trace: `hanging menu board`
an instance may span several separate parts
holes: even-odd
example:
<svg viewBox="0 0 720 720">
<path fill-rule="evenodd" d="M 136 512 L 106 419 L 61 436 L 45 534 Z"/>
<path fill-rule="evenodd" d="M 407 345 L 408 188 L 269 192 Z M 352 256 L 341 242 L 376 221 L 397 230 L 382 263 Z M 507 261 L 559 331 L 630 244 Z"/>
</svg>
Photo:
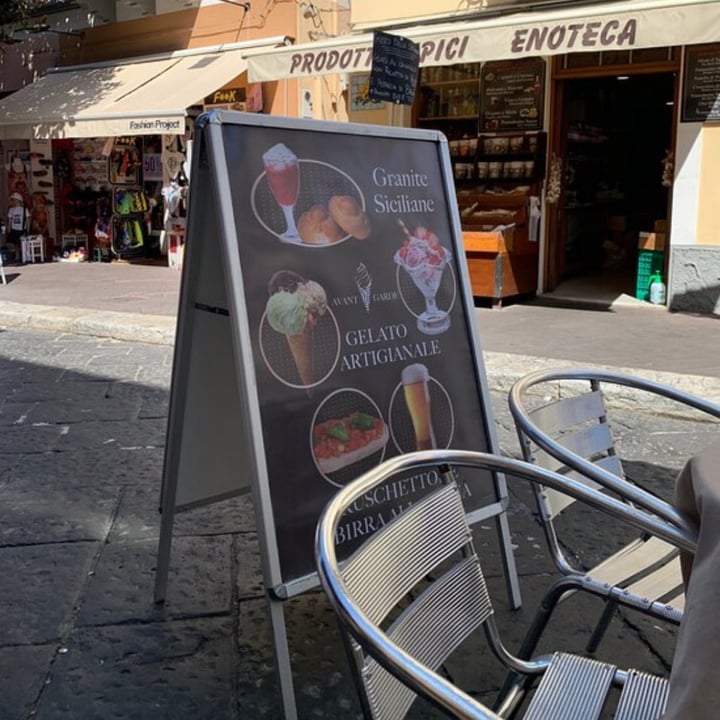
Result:
<svg viewBox="0 0 720 720">
<path fill-rule="evenodd" d="M 682 122 L 703 122 L 709 120 L 720 120 L 720 44 L 700 46 L 687 47 L 685 51 L 684 76 L 682 100 Z"/>
<path fill-rule="evenodd" d="M 172 512 L 226 498 L 252 484 L 265 557 L 266 583 L 282 598 L 302 591 L 315 576 L 314 533 L 322 509 L 337 490 L 388 458 L 416 450 L 456 448 L 497 452 L 456 205 L 446 141 L 440 132 L 282 119 L 214 111 L 200 122 L 191 198 L 165 466 L 159 576 L 165 576 Z M 439 472 L 432 468 L 396 477 L 357 503 L 338 528 L 339 552 L 346 554 L 439 482 Z M 461 471 L 456 476 L 471 520 L 496 517 L 509 582 L 517 585 L 505 512 L 507 496 L 504 480 L 484 471 Z"/>
<path fill-rule="evenodd" d="M 411 105 L 414 100 L 419 68 L 419 45 L 407 38 L 382 32 L 374 32 L 373 37 L 372 61 L 369 88 L 369 98 L 374 101 L 386 101 L 400 104 Z"/>
<path fill-rule="evenodd" d="M 481 91 L 481 107 L 480 126 L 482 131 L 497 131 L 538 130 L 542 128 L 544 91 L 545 61 L 541 58 L 489 62 L 482 67 Z"/>
</svg>

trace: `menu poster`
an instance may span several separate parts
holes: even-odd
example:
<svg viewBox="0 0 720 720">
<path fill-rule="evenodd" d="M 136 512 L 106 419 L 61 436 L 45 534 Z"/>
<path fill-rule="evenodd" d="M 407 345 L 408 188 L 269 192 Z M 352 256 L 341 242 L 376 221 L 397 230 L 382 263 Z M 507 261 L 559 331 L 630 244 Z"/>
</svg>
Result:
<svg viewBox="0 0 720 720">
<path fill-rule="evenodd" d="M 398 104 L 413 105 L 417 85 L 419 66 L 419 45 L 404 37 L 376 31 L 373 35 L 373 46 L 369 93 L 370 101 L 386 101 Z"/>
<path fill-rule="evenodd" d="M 720 44 L 687 47 L 685 51 L 684 76 L 682 100 L 682 122 L 701 122 L 720 119 Z"/>
<path fill-rule="evenodd" d="M 389 457 L 419 449 L 446 448 L 490 450 L 488 417 L 470 323 L 475 322 L 465 298 L 458 267 L 465 261 L 459 238 L 455 238 L 437 134 L 422 132 L 423 140 L 329 130 L 318 132 L 290 127 L 226 125 L 222 126 L 223 158 L 226 163 L 244 290 L 244 303 L 251 340 L 267 477 L 282 577 L 286 581 L 314 574 L 314 532 L 321 511 L 336 490 Z M 434 469 L 398 477 L 359 500 L 338 527 L 340 552 L 352 549 L 441 480 Z M 457 475 L 468 512 L 499 500 L 490 473 L 474 471 Z"/>
<path fill-rule="evenodd" d="M 481 107 L 480 126 L 483 131 L 528 130 L 538 130 L 542 128 L 544 91 L 545 62 L 541 57 L 516 60 L 489 62 L 483 66 L 481 80 Z"/>
</svg>

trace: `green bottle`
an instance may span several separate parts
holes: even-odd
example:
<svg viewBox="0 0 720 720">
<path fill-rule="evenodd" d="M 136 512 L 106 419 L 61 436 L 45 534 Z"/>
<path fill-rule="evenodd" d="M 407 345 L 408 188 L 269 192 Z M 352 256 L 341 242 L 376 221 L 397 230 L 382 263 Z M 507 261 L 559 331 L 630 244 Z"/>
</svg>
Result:
<svg viewBox="0 0 720 720">
<path fill-rule="evenodd" d="M 657 270 L 651 275 L 649 289 L 649 299 L 652 304 L 660 305 L 664 305 L 666 300 L 666 287 L 663 281 L 661 271 Z"/>
</svg>

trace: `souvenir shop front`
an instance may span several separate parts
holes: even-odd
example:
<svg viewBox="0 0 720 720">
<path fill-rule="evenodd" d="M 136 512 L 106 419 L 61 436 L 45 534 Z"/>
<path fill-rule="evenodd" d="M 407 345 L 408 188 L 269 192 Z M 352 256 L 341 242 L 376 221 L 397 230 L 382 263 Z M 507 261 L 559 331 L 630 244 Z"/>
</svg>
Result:
<svg viewBox="0 0 720 720">
<path fill-rule="evenodd" d="M 206 107 L 219 106 L 262 111 L 262 87 L 246 87 L 244 54 L 248 47 L 284 42 L 283 36 L 259 41 L 188 50 L 122 61 L 58 68 L 0 102 L 0 146 L 5 157 L 8 205 L 21 206 L 24 219 L 22 244 L 16 234 L 5 233 L 5 259 L 34 262 L 52 259 L 67 262 L 120 259 L 181 263 L 194 120 Z"/>
</svg>

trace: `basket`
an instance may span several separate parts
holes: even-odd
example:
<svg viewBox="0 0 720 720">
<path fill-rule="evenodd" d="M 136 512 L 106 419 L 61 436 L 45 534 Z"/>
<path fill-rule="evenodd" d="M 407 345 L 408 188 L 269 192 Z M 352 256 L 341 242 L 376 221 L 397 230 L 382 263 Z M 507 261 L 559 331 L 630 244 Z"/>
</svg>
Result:
<svg viewBox="0 0 720 720">
<path fill-rule="evenodd" d="M 649 289 L 651 276 L 657 271 L 662 272 L 664 267 L 664 251 L 648 250 L 639 250 L 638 257 L 638 265 L 635 297 L 642 300 L 649 301 Z"/>
</svg>

